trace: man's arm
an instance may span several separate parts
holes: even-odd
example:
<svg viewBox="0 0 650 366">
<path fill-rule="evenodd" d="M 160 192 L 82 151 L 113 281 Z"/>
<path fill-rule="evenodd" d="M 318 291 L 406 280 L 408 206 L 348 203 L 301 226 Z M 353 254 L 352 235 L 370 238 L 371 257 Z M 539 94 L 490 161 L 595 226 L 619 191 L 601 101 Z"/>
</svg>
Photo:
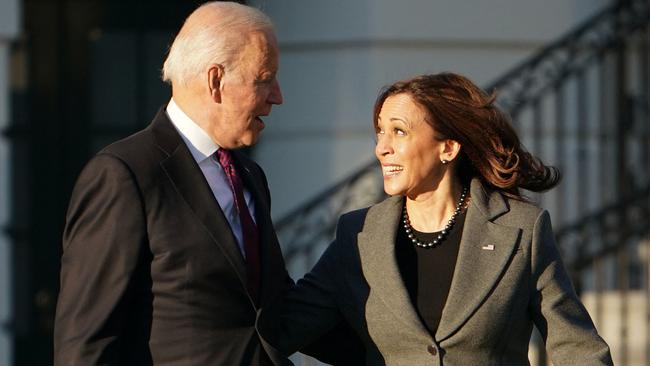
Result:
<svg viewBox="0 0 650 366">
<path fill-rule="evenodd" d="M 60 289 L 56 311 L 54 335 L 54 365 L 65 365 L 118 364 L 121 347 L 119 340 L 126 328 L 125 320 L 130 302 L 130 294 L 134 289 L 134 274 L 142 257 L 147 239 L 145 217 L 141 196 L 132 173 L 124 162 L 110 155 L 102 154 L 92 159 L 82 172 L 73 191 L 66 220 L 63 239 L 63 252 L 61 263 Z"/>
</svg>

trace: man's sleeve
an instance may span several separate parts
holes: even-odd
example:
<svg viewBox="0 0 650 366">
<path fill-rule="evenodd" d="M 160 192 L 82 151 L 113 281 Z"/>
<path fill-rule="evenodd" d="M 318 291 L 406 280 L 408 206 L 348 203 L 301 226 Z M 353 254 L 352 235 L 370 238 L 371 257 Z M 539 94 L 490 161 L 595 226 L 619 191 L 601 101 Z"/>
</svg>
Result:
<svg viewBox="0 0 650 366">
<path fill-rule="evenodd" d="M 73 191 L 67 214 L 63 240 L 63 252 L 61 263 L 60 289 L 56 312 L 54 332 L 54 365 L 111 365 L 119 363 L 120 339 L 126 328 L 125 319 L 135 281 L 135 273 L 147 247 L 145 215 L 142 198 L 132 173 L 124 162 L 111 155 L 101 154 L 92 159 L 82 172 Z"/>
</svg>

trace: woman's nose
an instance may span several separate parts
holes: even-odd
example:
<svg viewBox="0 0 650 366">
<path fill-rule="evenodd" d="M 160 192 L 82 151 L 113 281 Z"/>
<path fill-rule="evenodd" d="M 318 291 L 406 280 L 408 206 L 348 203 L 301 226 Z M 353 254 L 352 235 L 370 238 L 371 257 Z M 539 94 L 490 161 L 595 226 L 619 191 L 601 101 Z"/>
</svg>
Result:
<svg viewBox="0 0 650 366">
<path fill-rule="evenodd" d="M 380 135 L 378 135 L 377 142 L 375 149 L 375 152 L 378 157 L 387 155 L 393 152 L 393 150 L 389 140 L 386 136 Z"/>
</svg>

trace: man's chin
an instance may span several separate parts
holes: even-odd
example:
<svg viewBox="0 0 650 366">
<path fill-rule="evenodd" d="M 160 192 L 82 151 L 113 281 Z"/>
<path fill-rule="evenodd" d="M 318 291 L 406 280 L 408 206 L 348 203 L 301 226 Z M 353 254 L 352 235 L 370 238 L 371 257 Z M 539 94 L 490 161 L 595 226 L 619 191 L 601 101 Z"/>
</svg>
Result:
<svg viewBox="0 0 650 366">
<path fill-rule="evenodd" d="M 248 135 L 243 137 L 240 141 L 241 148 L 251 147 L 257 143 L 259 139 L 259 133 L 252 133 Z"/>
</svg>

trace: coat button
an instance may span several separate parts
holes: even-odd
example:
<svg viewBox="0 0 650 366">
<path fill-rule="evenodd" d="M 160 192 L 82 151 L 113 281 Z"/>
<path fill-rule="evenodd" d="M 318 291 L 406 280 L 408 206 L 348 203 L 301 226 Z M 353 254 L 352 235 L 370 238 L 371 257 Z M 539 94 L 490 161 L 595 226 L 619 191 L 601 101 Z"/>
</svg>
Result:
<svg viewBox="0 0 650 366">
<path fill-rule="evenodd" d="M 431 355 L 436 356 L 438 352 L 435 346 L 433 345 L 428 345 L 427 348 L 427 350 Z"/>
</svg>

